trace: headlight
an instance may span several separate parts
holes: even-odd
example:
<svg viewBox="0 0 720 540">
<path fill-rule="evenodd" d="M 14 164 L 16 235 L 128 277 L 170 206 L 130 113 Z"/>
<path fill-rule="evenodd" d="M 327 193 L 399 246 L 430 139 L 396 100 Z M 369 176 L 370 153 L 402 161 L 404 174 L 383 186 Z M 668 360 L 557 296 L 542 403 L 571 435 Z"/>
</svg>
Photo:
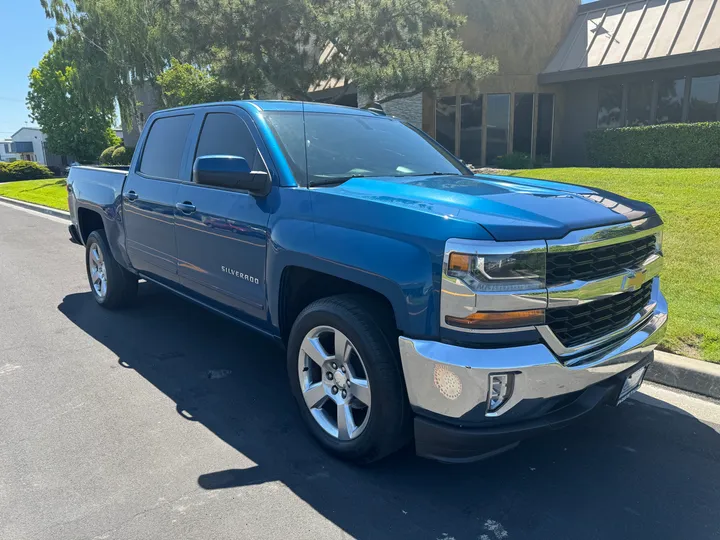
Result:
<svg viewBox="0 0 720 540">
<path fill-rule="evenodd" d="M 483 255 L 477 254 L 451 253 L 448 260 L 447 275 L 461 280 L 476 292 L 506 292 L 535 290 L 545 288 L 546 261 L 546 254 L 543 250 L 515 253 Z"/>
</svg>

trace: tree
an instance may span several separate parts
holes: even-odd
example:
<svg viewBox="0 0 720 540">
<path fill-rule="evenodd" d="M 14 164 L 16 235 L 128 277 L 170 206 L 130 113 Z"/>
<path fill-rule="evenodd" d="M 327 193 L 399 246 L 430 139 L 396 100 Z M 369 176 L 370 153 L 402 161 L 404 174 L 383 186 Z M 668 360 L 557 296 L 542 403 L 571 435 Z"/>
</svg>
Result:
<svg viewBox="0 0 720 540">
<path fill-rule="evenodd" d="M 62 42 L 77 38 L 82 44 L 83 64 L 89 68 L 81 78 L 88 95 L 99 102 L 109 95 L 117 100 L 123 122 L 128 128 L 138 122 L 139 112 L 135 97 L 135 87 L 148 83 L 154 87 L 157 77 L 169 66 L 171 56 L 180 57 L 180 47 L 171 26 L 171 0 L 40 0 L 47 17 L 55 21 L 55 29 L 47 33 L 51 41 Z M 174 56 L 170 51 L 178 51 Z"/>
<path fill-rule="evenodd" d="M 194 16 L 181 19 L 180 34 L 187 37 L 192 36 L 196 54 L 203 55 L 221 76 L 231 79 L 240 75 L 256 87 L 270 85 L 289 97 L 310 100 L 309 90 L 330 80 L 347 88 L 353 83 L 361 87 L 370 100 L 382 102 L 427 91 L 432 92 L 459 81 L 472 93 L 479 80 L 496 71 L 498 63 L 465 50 L 456 34 L 466 19 L 451 12 L 452 0 L 264 0 L 260 3 L 249 0 L 193 0 Z"/>
<path fill-rule="evenodd" d="M 246 0 L 40 0 L 50 18 L 55 19 L 54 39 L 64 39 L 75 32 L 95 49 L 100 81 L 112 80 L 125 122 L 133 109 L 132 88 L 138 83 L 155 85 L 166 69 L 176 70 L 169 78 L 178 84 L 172 91 L 190 97 L 198 90 L 205 96 L 209 75 L 245 97 L 272 90 L 290 98 L 312 100 L 311 89 L 332 82 L 334 86 L 360 85 L 369 100 L 382 102 L 427 91 L 432 92 L 459 81 L 472 94 L 478 81 L 497 69 L 497 62 L 466 51 L 457 36 L 465 18 L 452 12 L 452 0 Z M 173 57 L 187 67 L 171 66 Z"/>
<path fill-rule="evenodd" d="M 170 68 L 159 76 L 157 81 L 162 90 L 166 104 L 171 107 L 182 106 L 194 104 L 239 99 L 243 97 L 243 91 L 239 90 L 228 83 L 221 80 L 208 70 L 203 70 L 187 63 L 182 63 L 172 58 Z"/>
<path fill-rule="evenodd" d="M 26 100 L 32 116 L 47 137 L 48 150 L 56 154 L 74 156 L 79 162 L 88 163 L 96 161 L 101 151 L 117 138 L 110 127 L 114 116 L 113 100 L 109 98 L 99 105 L 89 98 L 81 81 L 74 57 L 77 51 L 72 42 L 68 42 L 62 45 L 55 44 L 30 74 L 30 89 Z"/>
</svg>

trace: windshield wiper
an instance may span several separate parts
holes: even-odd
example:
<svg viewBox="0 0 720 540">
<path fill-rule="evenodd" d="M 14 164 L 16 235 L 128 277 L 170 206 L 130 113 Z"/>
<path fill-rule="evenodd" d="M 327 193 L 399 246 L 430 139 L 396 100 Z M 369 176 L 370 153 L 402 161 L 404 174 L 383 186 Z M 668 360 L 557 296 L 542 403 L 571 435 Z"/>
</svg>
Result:
<svg viewBox="0 0 720 540">
<path fill-rule="evenodd" d="M 400 177 L 409 177 L 430 176 L 465 176 L 459 173 L 445 172 L 439 172 L 435 171 L 428 173 L 415 173 L 411 174 L 397 175 Z"/>
<path fill-rule="evenodd" d="M 357 174 L 345 176 L 318 180 L 314 180 L 309 183 L 310 187 L 321 187 L 339 185 L 351 179 L 356 178 L 367 178 L 368 175 Z"/>
</svg>

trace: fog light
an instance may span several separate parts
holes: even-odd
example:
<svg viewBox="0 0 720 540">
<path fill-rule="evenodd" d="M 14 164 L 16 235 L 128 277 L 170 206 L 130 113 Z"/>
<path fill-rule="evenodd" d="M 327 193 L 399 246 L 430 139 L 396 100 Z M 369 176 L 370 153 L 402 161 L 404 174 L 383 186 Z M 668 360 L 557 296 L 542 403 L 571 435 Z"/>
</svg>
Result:
<svg viewBox="0 0 720 540">
<path fill-rule="evenodd" d="M 513 378 L 512 374 L 495 374 L 489 376 L 489 381 L 487 405 L 487 410 L 486 414 L 497 412 L 507 401 L 510 397 L 512 393 L 512 388 Z"/>
<path fill-rule="evenodd" d="M 434 369 L 434 383 L 436 387 L 444 397 L 450 400 L 455 400 L 459 398 L 462 392 L 462 380 L 448 368 L 445 366 L 437 364 Z"/>
</svg>

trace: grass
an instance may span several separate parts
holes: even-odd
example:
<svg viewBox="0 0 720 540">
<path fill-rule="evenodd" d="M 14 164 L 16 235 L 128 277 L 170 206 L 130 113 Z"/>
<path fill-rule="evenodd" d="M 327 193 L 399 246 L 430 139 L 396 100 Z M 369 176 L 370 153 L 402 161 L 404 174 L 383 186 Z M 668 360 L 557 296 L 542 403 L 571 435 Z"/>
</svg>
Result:
<svg viewBox="0 0 720 540">
<path fill-rule="evenodd" d="M 590 186 L 612 191 L 627 197 L 648 202 L 654 206 L 665 222 L 664 243 L 665 263 L 661 279 L 662 289 L 669 303 L 670 317 L 668 332 L 661 348 L 675 353 L 720 363 L 720 169 L 604 169 L 568 168 L 564 169 L 542 169 L 512 172 L 511 176 L 521 176 Z"/>
<path fill-rule="evenodd" d="M 592 169 L 568 168 L 564 169 L 543 169 L 515 172 L 511 175 L 573 183 L 601 188 L 653 204 L 666 223 L 664 242 L 665 264 L 662 276 L 662 288 L 668 300 L 671 314 L 668 333 L 661 347 L 675 353 L 720 363 L 720 169 Z M 19 199 L 60 209 L 67 210 L 67 197 L 64 179 L 15 182 L 0 184 L 0 196 Z"/>
<path fill-rule="evenodd" d="M 44 180 L 32 180 L 0 183 L 0 196 L 29 202 L 67 211 L 68 209 L 66 185 L 65 179 L 46 179 Z"/>
</svg>

